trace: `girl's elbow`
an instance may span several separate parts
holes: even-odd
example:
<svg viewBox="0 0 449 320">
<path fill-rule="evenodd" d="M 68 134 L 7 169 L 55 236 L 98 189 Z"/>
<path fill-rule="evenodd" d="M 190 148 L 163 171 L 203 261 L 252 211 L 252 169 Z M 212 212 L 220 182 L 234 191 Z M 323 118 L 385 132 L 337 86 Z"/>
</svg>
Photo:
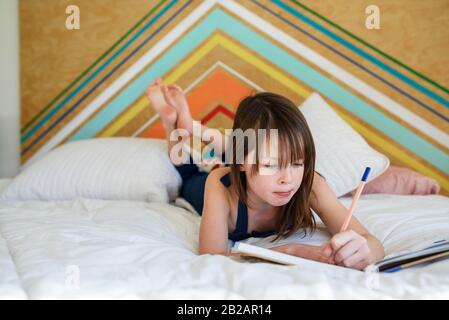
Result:
<svg viewBox="0 0 449 320">
<path fill-rule="evenodd" d="M 201 255 L 210 254 L 212 253 L 208 250 L 204 249 L 199 249 L 198 254 Z"/>
<path fill-rule="evenodd" d="M 223 250 L 222 248 L 213 248 L 200 246 L 198 252 L 199 255 L 203 255 L 207 254 L 214 255 L 227 255 L 228 253 L 228 252 L 227 248 Z"/>
</svg>

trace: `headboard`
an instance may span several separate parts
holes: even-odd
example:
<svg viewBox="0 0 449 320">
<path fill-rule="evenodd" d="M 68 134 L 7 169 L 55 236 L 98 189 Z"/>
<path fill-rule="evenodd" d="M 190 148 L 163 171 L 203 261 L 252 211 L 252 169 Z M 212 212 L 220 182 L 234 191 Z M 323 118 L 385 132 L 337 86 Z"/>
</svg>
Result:
<svg viewBox="0 0 449 320">
<path fill-rule="evenodd" d="M 371 13 L 365 11 L 371 1 L 253 0 L 184 0 L 180 1 L 106 0 L 52 0 L 20 1 L 21 63 L 21 164 L 28 164 L 63 142 L 96 137 L 126 136 L 145 137 L 163 137 L 162 125 L 143 92 L 155 77 L 162 76 L 167 83 L 175 82 L 186 91 L 193 117 L 213 128 L 231 128 L 235 109 L 241 98 L 255 91 L 273 91 L 287 96 L 298 105 L 314 91 L 319 92 L 333 108 L 375 148 L 388 156 L 393 164 L 409 167 L 438 181 L 442 188 L 442 193 L 449 194 L 449 21 L 449 1 L 436 1 L 378 0 L 380 29 L 369 29 L 365 24 Z M 80 30 L 67 30 L 65 9 L 70 3 L 79 7 Z"/>
</svg>

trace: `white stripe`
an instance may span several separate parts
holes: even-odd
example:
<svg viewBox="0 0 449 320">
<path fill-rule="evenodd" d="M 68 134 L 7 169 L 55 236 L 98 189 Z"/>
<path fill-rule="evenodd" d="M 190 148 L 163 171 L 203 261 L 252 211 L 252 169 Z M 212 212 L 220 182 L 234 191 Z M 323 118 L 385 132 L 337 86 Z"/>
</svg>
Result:
<svg viewBox="0 0 449 320">
<path fill-rule="evenodd" d="M 217 68 L 220 63 L 221 62 L 217 61 L 208 69 L 202 74 L 186 88 L 184 92 L 187 93 L 189 92 L 196 86 L 205 78 Z"/>
<path fill-rule="evenodd" d="M 218 63 L 217 61 L 214 65 L 213 65 L 207 70 L 190 85 L 187 89 L 186 89 L 182 91 L 186 94 L 203 79 L 209 74 L 217 67 Z M 157 114 L 150 119 L 131 136 L 135 137 L 137 136 L 141 133 L 150 125 L 159 118 L 159 114 Z"/>
<path fill-rule="evenodd" d="M 205 78 L 214 70 L 219 66 L 221 67 L 241 80 L 261 92 L 265 92 L 266 90 L 256 84 L 239 73 L 233 69 L 222 62 L 218 61 L 213 65 L 201 75 L 183 91 L 186 95 L 190 91 L 199 83 Z M 135 137 L 140 134 L 157 119 L 160 115 L 155 115 L 150 119 L 131 136 Z"/>
<path fill-rule="evenodd" d="M 149 119 L 146 123 L 135 132 L 132 135 L 132 137 L 136 137 L 145 130 L 148 126 L 159 118 L 159 114 L 155 114 L 154 116 Z"/>
<path fill-rule="evenodd" d="M 217 0 L 221 5 L 261 31 L 276 41 L 282 44 L 335 77 L 364 96 L 373 101 L 417 129 L 446 147 L 449 147 L 449 135 L 396 102 L 382 93 L 341 68 L 324 57 L 299 42 L 287 34 L 267 22 L 244 7 L 231 0 Z"/>
<path fill-rule="evenodd" d="M 24 164 L 23 168 L 28 166 L 41 156 L 55 147 L 68 136 L 81 124 L 119 90 L 123 87 L 136 75 L 183 34 L 185 32 L 211 8 L 217 3 L 217 0 L 206 0 L 166 35 L 162 40 L 158 42 L 143 56 L 138 60 L 86 107 L 75 117 L 47 142 Z"/>
<path fill-rule="evenodd" d="M 237 77 L 241 80 L 246 83 L 250 86 L 255 88 L 256 89 L 260 92 L 265 92 L 266 90 L 261 87 L 247 78 L 242 75 L 227 65 L 223 63 L 220 62 L 221 67 L 228 71 L 230 73 Z"/>
<path fill-rule="evenodd" d="M 394 114 L 449 149 L 449 135 L 408 110 L 398 103 L 341 68 L 319 54 L 310 49 L 240 5 L 231 0 L 206 0 L 181 22 L 150 50 L 106 89 L 93 101 L 46 143 L 22 167 L 26 167 L 42 155 L 60 143 L 64 139 L 103 104 L 127 83 L 129 79 L 133 77 L 139 72 L 159 54 L 169 46 L 184 32 L 206 13 L 213 6 L 218 3 L 261 31 L 276 41 L 280 42 L 293 51 L 332 75 L 347 85 Z"/>
</svg>

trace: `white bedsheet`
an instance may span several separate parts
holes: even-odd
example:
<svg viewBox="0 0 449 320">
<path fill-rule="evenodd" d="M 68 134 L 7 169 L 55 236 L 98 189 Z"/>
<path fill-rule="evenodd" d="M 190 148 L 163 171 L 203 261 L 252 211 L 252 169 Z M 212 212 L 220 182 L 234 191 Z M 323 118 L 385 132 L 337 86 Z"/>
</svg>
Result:
<svg viewBox="0 0 449 320">
<path fill-rule="evenodd" d="M 4 178 L 0 178 L 0 192 L 2 192 L 6 187 L 12 180 L 13 179 Z"/>
<path fill-rule="evenodd" d="M 366 273 L 319 264 L 325 267 L 295 266 L 284 266 L 268 263 L 252 263 L 223 256 L 197 255 L 199 223 L 200 218 L 184 209 L 167 204 L 137 202 L 88 200 L 80 198 L 73 201 L 41 202 L 0 202 L 0 298 L 25 298 L 38 299 L 61 298 L 114 298 L 253 299 L 288 299 L 321 298 L 327 299 L 362 298 L 449 298 L 449 260 L 390 274 Z M 356 216 L 384 243 L 387 254 L 410 249 L 444 238 L 449 239 L 449 198 L 441 196 L 416 196 L 364 195 L 358 203 Z M 304 241 L 318 243 L 326 240 L 326 233 L 318 232 L 315 236 Z M 342 199 L 345 205 L 349 205 L 350 199 Z"/>
</svg>

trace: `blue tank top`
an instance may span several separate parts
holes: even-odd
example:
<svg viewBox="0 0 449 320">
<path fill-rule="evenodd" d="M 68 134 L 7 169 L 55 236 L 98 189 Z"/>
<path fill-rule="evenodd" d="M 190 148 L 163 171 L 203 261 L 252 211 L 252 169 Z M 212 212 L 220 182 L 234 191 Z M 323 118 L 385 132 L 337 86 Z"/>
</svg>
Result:
<svg viewBox="0 0 449 320">
<path fill-rule="evenodd" d="M 252 237 L 267 237 L 272 235 L 276 233 L 275 231 L 267 231 L 263 232 L 253 231 L 250 233 L 248 233 L 248 213 L 247 208 L 239 198 L 238 209 L 236 227 L 234 231 L 228 234 L 228 238 L 233 241 L 240 241 Z M 230 174 L 228 173 L 219 180 L 227 187 L 231 186 Z"/>
</svg>

